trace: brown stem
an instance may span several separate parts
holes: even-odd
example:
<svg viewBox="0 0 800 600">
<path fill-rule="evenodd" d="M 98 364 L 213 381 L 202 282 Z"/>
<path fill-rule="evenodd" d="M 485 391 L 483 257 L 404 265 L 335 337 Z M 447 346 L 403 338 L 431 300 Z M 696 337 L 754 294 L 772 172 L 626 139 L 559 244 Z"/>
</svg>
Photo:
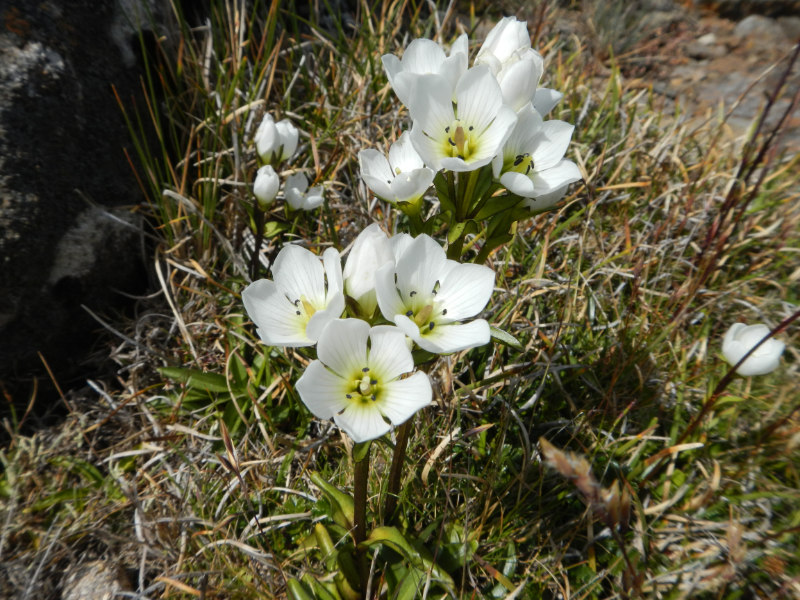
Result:
<svg viewBox="0 0 800 600">
<path fill-rule="evenodd" d="M 398 498 L 402 476 L 402 469 L 405 459 L 406 450 L 413 417 L 397 427 L 396 441 L 390 469 L 384 513 L 384 522 L 389 525 L 392 525 L 396 519 L 396 514 Z"/>
</svg>

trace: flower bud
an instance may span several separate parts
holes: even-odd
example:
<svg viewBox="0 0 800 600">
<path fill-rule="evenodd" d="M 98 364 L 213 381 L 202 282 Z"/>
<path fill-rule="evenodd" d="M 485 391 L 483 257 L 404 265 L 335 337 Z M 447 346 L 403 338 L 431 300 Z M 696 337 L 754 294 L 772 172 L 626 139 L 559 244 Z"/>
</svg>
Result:
<svg viewBox="0 0 800 600">
<path fill-rule="evenodd" d="M 307 177 L 302 173 L 294 173 L 287 178 L 284 188 L 284 192 L 286 200 L 292 210 L 300 210 L 311 211 L 324 203 L 323 186 L 315 186 L 309 189 L 309 183 Z"/>
<path fill-rule="evenodd" d="M 253 187 L 253 192 L 257 200 L 260 209 L 265 210 L 273 203 L 277 195 L 280 183 L 278 176 L 271 165 L 265 165 L 258 169 Z"/>
<path fill-rule="evenodd" d="M 258 154 L 263 162 L 269 164 L 285 160 L 293 155 L 298 145 L 299 133 L 296 127 L 288 120 L 284 119 L 276 123 L 270 113 L 265 115 L 255 134 L 255 141 Z"/>
<path fill-rule="evenodd" d="M 722 353 L 725 360 L 731 365 L 735 365 L 760 341 L 769 334 L 770 330 L 766 325 L 760 324 L 748 326 L 742 323 L 734 323 L 725 334 L 722 344 Z M 776 369 L 785 347 L 784 343 L 774 338 L 770 338 L 765 341 L 739 366 L 736 372 L 743 376 L 749 376 L 766 374 Z"/>
<path fill-rule="evenodd" d="M 372 224 L 362 231 L 356 239 L 348 256 L 343 272 L 345 293 L 357 303 L 360 315 L 368 319 L 372 317 L 377 306 L 377 299 L 375 287 L 375 271 L 385 263 L 394 261 L 394 254 L 388 237 L 380 228 L 378 224 Z"/>
</svg>

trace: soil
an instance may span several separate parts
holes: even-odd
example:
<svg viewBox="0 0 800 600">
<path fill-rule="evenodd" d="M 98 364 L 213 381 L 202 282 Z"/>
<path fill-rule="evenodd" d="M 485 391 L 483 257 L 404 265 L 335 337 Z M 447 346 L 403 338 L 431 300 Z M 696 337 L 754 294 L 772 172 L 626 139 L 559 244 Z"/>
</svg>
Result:
<svg viewBox="0 0 800 600">
<path fill-rule="evenodd" d="M 764 14 L 753 14 L 759 3 L 749 3 L 750 10 L 732 11 L 732 3 L 679 3 L 668 0 L 650 0 L 629 4 L 624 10 L 616 12 L 600 3 L 584 5 L 570 25 L 560 27 L 580 37 L 597 54 L 607 53 L 606 64 L 610 59 L 609 46 L 614 50 L 613 58 L 630 84 L 650 87 L 664 99 L 664 110 L 670 112 L 678 108 L 683 118 L 698 125 L 708 119 L 717 119 L 721 109 L 727 114 L 726 124 L 731 137 L 742 142 L 768 102 L 768 98 L 780 87 L 780 92 L 766 118 L 766 125 L 774 125 L 785 116 L 780 147 L 790 154 L 800 151 L 800 109 L 797 96 L 800 89 L 800 60 L 796 60 L 790 70 L 791 57 L 800 41 L 800 10 L 794 10 L 793 3 L 770 3 Z"/>
</svg>

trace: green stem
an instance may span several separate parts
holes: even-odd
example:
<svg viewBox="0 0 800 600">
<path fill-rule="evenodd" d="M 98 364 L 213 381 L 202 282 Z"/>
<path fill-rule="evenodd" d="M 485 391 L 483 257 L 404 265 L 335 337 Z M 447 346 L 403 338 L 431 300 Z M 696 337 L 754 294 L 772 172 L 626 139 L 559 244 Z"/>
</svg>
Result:
<svg viewBox="0 0 800 600">
<path fill-rule="evenodd" d="M 465 234 L 462 232 L 456 240 L 452 243 L 448 245 L 447 252 L 447 258 L 453 260 L 460 261 L 461 256 L 463 249 L 463 245 L 465 237 Z"/>
<path fill-rule="evenodd" d="M 360 545 L 366 538 L 366 504 L 369 468 L 369 446 L 367 446 L 363 458 L 354 462 L 354 526 L 353 535 L 356 548 L 356 556 L 361 586 L 361 598 L 365 598 L 369 574 L 365 549 Z"/>
<path fill-rule="evenodd" d="M 464 191 L 463 198 L 460 199 L 463 204 L 462 212 L 463 214 L 462 220 L 466 220 L 472 205 L 472 197 L 474 194 L 480 172 L 480 170 L 474 170 L 469 172 L 466 187 Z"/>
<path fill-rule="evenodd" d="M 476 264 L 484 264 L 488 258 L 490 253 L 498 246 L 491 244 L 487 240 L 484 244 L 480 251 L 473 261 Z"/>
<path fill-rule="evenodd" d="M 255 232 L 254 249 L 251 257 L 250 272 L 251 281 L 255 281 L 258 277 L 260 269 L 260 251 L 263 239 L 264 230 L 265 214 L 258 205 L 258 201 L 254 201 L 254 218 L 256 231 Z"/>
<path fill-rule="evenodd" d="M 384 522 L 388 525 L 393 525 L 397 517 L 396 512 L 402 476 L 402 469 L 405 459 L 406 450 L 411 428 L 413 417 L 397 427 L 396 434 L 396 440 L 390 469 L 384 513 Z"/>
</svg>

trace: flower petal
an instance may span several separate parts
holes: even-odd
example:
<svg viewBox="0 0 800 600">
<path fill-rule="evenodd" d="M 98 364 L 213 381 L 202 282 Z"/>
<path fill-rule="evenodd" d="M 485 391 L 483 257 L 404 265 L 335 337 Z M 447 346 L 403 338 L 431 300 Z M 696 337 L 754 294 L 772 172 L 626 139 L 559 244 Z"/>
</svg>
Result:
<svg viewBox="0 0 800 600">
<path fill-rule="evenodd" d="M 428 74 L 417 77 L 412 88 L 409 99 L 406 104 L 414 123 L 412 130 L 412 140 L 417 151 L 424 158 L 419 148 L 414 140 L 413 129 L 419 128 L 436 139 L 446 141 L 447 135 L 445 128 L 451 125 L 455 118 L 455 114 L 452 102 L 452 92 L 446 79 L 439 75 Z"/>
<path fill-rule="evenodd" d="M 511 192 L 520 196 L 528 198 L 533 196 L 535 188 L 533 181 L 528 175 L 514 171 L 510 171 L 500 176 L 500 183 L 504 186 Z"/>
<path fill-rule="evenodd" d="M 468 263 L 463 264 L 457 263 L 443 279 L 436 299 L 438 305 L 447 309 L 447 320 L 461 320 L 472 317 L 484 309 L 490 298 L 493 291 L 495 275 L 493 270 L 483 265 Z"/>
<path fill-rule="evenodd" d="M 574 126 L 566 122 L 557 120 L 549 120 L 543 122 L 542 128 L 540 133 L 544 136 L 538 138 L 536 147 L 532 153 L 535 169 L 539 171 L 551 168 L 557 164 L 562 160 L 570 142 Z"/>
<path fill-rule="evenodd" d="M 534 97 L 533 106 L 540 115 L 546 115 L 553 109 L 563 96 L 563 94 L 559 91 L 547 88 L 538 88 Z"/>
<path fill-rule="evenodd" d="M 581 176 L 580 171 L 574 162 L 565 159 L 561 161 L 553 167 L 543 171 L 534 171 L 533 176 L 534 187 L 536 196 L 547 194 L 560 189 L 570 183 L 581 180 Z"/>
<path fill-rule="evenodd" d="M 391 263 L 387 263 L 380 267 L 375 274 L 375 286 L 378 305 L 383 316 L 390 322 L 394 320 L 394 315 L 405 312 L 404 304 L 399 294 L 394 280 L 395 276 L 395 265 Z"/>
<path fill-rule="evenodd" d="M 402 65 L 404 70 L 419 74 L 437 73 L 439 69 L 446 57 L 445 52 L 439 44 L 431 40 L 423 38 L 417 38 L 410 43 L 404 52 L 402 60 Z"/>
<path fill-rule="evenodd" d="M 421 348 L 437 354 L 447 354 L 487 344 L 490 340 L 490 329 L 486 320 L 479 319 L 463 324 L 445 324 L 437 326 L 415 341 Z"/>
<path fill-rule="evenodd" d="M 252 283 L 242 292 L 243 303 L 248 314 L 257 327 L 257 332 L 259 336 L 266 344 L 274 346 L 292 346 L 296 347 L 312 345 L 313 341 L 306 336 L 306 322 L 304 317 L 296 314 L 297 309 L 273 281 L 263 279 Z"/>
<path fill-rule="evenodd" d="M 317 350 L 319 360 L 336 374 L 348 380 L 361 373 L 363 368 L 367 366 L 367 340 L 369 336 L 369 326 L 365 321 L 358 319 L 337 319 L 330 322 L 320 335 Z"/>
<path fill-rule="evenodd" d="M 324 270 L 320 259 L 310 251 L 299 246 L 290 244 L 283 247 L 276 258 L 272 269 L 273 279 L 278 286 L 286 295 L 292 301 L 304 298 L 315 305 L 322 306 L 325 298 L 324 279 Z"/>
<path fill-rule="evenodd" d="M 392 201 L 392 191 L 390 185 L 394 178 L 389 162 L 383 154 L 376 150 L 372 149 L 368 149 L 359 151 L 359 159 L 361 176 L 365 183 L 373 192 L 377 196 L 388 201 Z"/>
<path fill-rule="evenodd" d="M 498 77 L 503 98 L 505 103 L 516 111 L 531 103 L 535 96 L 537 86 L 543 70 L 543 59 L 535 50 L 529 49 L 530 53 L 524 58 L 510 65 L 502 70 Z"/>
<path fill-rule="evenodd" d="M 421 338 L 420 330 L 416 323 L 406 316 L 406 315 L 398 313 L 391 319 L 400 330 L 413 341 L 419 345 Z"/>
<path fill-rule="evenodd" d="M 363 442 L 378 438 L 386 433 L 391 429 L 391 425 L 385 421 L 376 403 L 370 401 L 369 403 L 361 402 L 349 402 L 344 411 L 334 416 L 335 423 L 342 429 L 357 443 Z"/>
<path fill-rule="evenodd" d="M 738 375 L 749 376 L 761 375 L 769 373 L 776 369 L 779 365 L 780 361 L 780 357 L 783 351 L 784 343 L 776 341 L 780 346 L 780 350 L 777 350 L 768 354 L 763 354 L 759 355 L 758 351 L 750 356 L 737 370 Z M 772 340 L 768 340 L 761 348 L 766 345 Z"/>
<path fill-rule="evenodd" d="M 405 339 L 403 331 L 393 326 L 376 326 L 370 330 L 370 347 L 368 361 L 370 372 L 375 374 L 380 381 L 384 382 L 396 379 L 405 373 L 412 371 L 414 367 L 414 361 Z"/>
<path fill-rule="evenodd" d="M 446 254 L 443 248 L 430 236 L 423 234 L 415 238 L 406 251 L 397 260 L 395 271 L 397 278 L 397 285 L 406 304 L 413 296 L 420 296 L 419 300 L 427 302 L 431 295 L 437 283 L 443 275 L 446 267 Z"/>
<path fill-rule="evenodd" d="M 532 197 L 526 197 L 524 203 L 526 207 L 533 211 L 540 211 L 548 209 L 553 206 L 565 196 L 568 186 L 569 185 L 565 185 L 553 191 Z"/>
<path fill-rule="evenodd" d="M 503 95 L 499 84 L 487 66 L 477 66 L 468 70 L 459 81 L 456 91 L 458 119 L 466 126 L 474 126 L 477 131 L 482 132 L 488 127 L 498 113 L 503 103 Z"/>
<path fill-rule="evenodd" d="M 394 180 L 391 187 L 393 197 L 392 200 L 398 202 L 408 202 L 413 201 L 421 197 L 430 187 L 433 181 L 435 174 L 433 170 L 424 167 L 399 174 Z"/>
<path fill-rule="evenodd" d="M 329 419 L 333 417 L 349 404 L 346 395 L 348 391 L 348 381 L 340 377 L 329 370 L 318 359 L 309 364 L 295 386 L 302 401 L 315 416 L 322 419 Z"/>
<path fill-rule="evenodd" d="M 330 302 L 335 295 L 343 293 L 343 276 L 341 264 L 341 258 L 339 252 L 334 248 L 327 248 L 323 253 L 323 262 L 327 286 L 326 300 Z"/>
<path fill-rule="evenodd" d="M 401 173 L 422 168 L 424 165 L 421 158 L 414 148 L 410 138 L 410 131 L 405 131 L 391 146 L 389 150 L 388 165 L 388 175 L 392 178 Z"/>
<path fill-rule="evenodd" d="M 752 325 L 748 326 L 742 323 L 734 323 L 725 334 L 722 344 L 722 350 L 723 356 L 728 363 L 734 366 L 755 346 L 770 333 L 770 328 L 763 324 Z M 766 374 L 778 368 L 781 356 L 785 348 L 784 342 L 771 338 L 764 341 L 737 369 L 738 374 L 744 376 L 750 376 Z"/>
<path fill-rule="evenodd" d="M 424 373 L 419 371 L 405 379 L 392 381 L 382 387 L 382 396 L 379 406 L 380 411 L 396 426 L 402 424 L 422 408 L 429 405 L 432 399 L 432 389 L 428 376 Z"/>
</svg>

